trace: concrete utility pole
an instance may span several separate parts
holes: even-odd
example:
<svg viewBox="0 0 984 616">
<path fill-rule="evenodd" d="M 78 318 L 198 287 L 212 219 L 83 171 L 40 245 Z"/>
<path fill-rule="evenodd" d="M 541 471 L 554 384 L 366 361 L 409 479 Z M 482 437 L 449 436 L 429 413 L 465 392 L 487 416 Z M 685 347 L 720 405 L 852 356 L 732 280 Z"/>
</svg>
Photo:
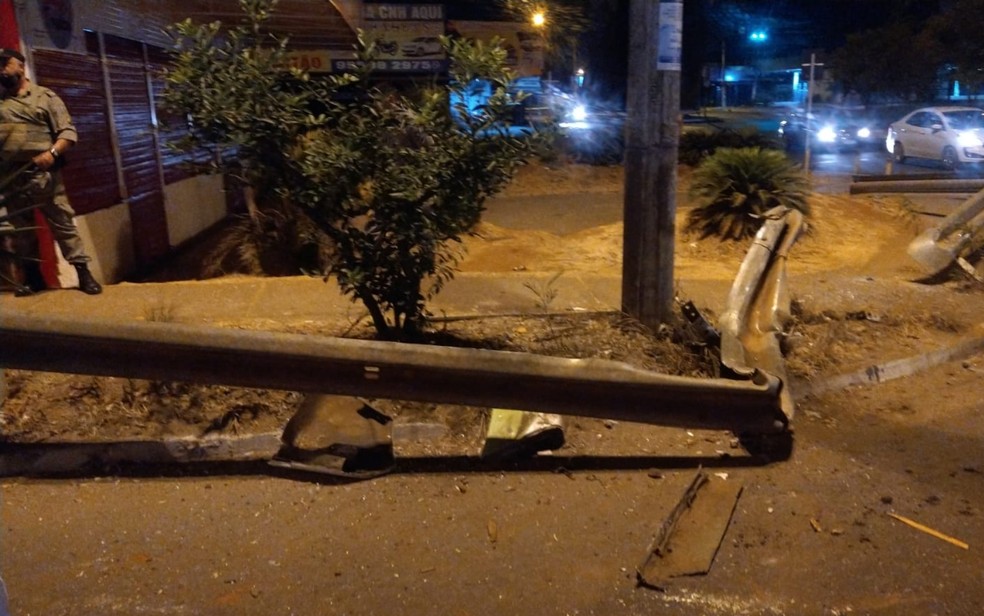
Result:
<svg viewBox="0 0 984 616">
<path fill-rule="evenodd" d="M 622 292 L 622 310 L 648 327 L 655 328 L 670 321 L 673 309 L 673 290 L 676 174 L 680 124 L 679 111 L 683 3 L 679 1 L 630 0 L 629 74 L 627 92 L 627 132 L 626 136 Z"/>
</svg>

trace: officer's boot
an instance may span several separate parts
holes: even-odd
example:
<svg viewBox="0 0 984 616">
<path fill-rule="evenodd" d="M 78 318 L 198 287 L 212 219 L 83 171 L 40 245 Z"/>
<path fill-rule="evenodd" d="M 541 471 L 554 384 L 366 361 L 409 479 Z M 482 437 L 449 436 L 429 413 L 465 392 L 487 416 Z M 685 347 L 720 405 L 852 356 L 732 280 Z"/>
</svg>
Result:
<svg viewBox="0 0 984 616">
<path fill-rule="evenodd" d="M 47 289 L 47 285 L 44 279 L 39 261 L 31 259 L 21 259 L 21 268 L 23 275 L 23 283 L 15 292 L 15 296 L 20 297 L 29 296 L 43 291 Z"/>
<path fill-rule="evenodd" d="M 89 270 L 86 263 L 75 263 L 74 266 L 78 273 L 79 285 L 79 289 L 85 293 L 91 295 L 96 295 L 102 293 L 102 287 L 95 279 Z"/>
</svg>

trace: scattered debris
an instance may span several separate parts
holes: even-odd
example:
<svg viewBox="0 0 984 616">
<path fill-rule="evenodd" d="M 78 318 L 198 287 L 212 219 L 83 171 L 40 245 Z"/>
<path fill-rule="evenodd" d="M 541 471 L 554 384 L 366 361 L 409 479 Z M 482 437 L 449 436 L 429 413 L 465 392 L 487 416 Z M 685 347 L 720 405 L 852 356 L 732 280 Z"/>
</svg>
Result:
<svg viewBox="0 0 984 616">
<path fill-rule="evenodd" d="M 637 580 L 640 585 L 660 590 L 665 589 L 669 579 L 675 577 L 705 574 L 709 571 L 735 509 L 743 485 L 711 477 L 700 468 L 678 503 L 656 533 L 644 561 L 637 569 Z"/>
<path fill-rule="evenodd" d="M 564 445 L 565 440 L 562 416 L 556 414 L 532 412 L 518 410 L 493 408 L 481 456 L 486 459 L 504 460 L 509 459 L 521 459 L 531 457 L 542 451 L 558 449 Z"/>
<path fill-rule="evenodd" d="M 903 516 L 892 513 L 888 513 L 889 516 L 927 534 L 952 544 L 968 551 L 969 545 L 964 542 L 944 534 L 931 528 Z"/>
<path fill-rule="evenodd" d="M 879 316 L 867 310 L 858 311 L 848 312 L 845 315 L 845 319 L 850 320 L 868 321 L 878 323 L 883 319 Z"/>
<path fill-rule="evenodd" d="M 282 437 L 283 446 L 269 462 L 270 466 L 356 479 L 369 479 L 388 473 L 395 464 L 392 442 L 392 419 L 374 408 L 365 400 L 355 397 L 320 394 L 309 394 L 304 399 L 298 411 L 286 424 Z"/>
<path fill-rule="evenodd" d="M 703 343 L 712 346 L 716 347 L 720 345 L 721 335 L 719 331 L 706 319 L 693 302 L 688 300 L 681 307 L 681 312 Z"/>
</svg>

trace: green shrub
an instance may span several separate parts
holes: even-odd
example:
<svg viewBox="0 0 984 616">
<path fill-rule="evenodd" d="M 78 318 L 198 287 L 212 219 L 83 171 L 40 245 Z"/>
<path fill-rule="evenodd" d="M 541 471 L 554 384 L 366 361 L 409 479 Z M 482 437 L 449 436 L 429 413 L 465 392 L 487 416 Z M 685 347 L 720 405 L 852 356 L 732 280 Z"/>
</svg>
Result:
<svg viewBox="0 0 984 616">
<path fill-rule="evenodd" d="M 722 130 L 696 130 L 683 132 L 680 137 L 678 151 L 678 159 L 680 163 L 691 166 L 697 166 L 706 158 L 722 148 L 756 148 L 769 149 L 778 148 L 778 143 L 776 139 L 755 129 L 724 129 Z"/>
<path fill-rule="evenodd" d="M 780 151 L 760 148 L 721 148 L 706 159 L 693 173 L 690 190 L 691 196 L 697 200 L 697 206 L 688 215 L 687 230 L 699 232 L 702 237 L 717 236 L 723 239 L 739 240 L 755 235 L 762 223 L 762 214 L 775 207 L 784 206 L 808 213 L 807 197 L 809 185 L 806 177 Z"/>
</svg>

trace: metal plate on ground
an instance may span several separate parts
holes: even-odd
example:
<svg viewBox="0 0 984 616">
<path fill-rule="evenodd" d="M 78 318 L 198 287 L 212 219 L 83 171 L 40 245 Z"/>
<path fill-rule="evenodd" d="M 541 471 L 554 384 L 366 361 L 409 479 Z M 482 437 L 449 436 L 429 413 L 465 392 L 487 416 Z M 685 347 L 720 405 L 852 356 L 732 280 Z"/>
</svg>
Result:
<svg viewBox="0 0 984 616">
<path fill-rule="evenodd" d="M 657 589 L 664 589 L 671 578 L 705 574 L 709 571 L 729 524 L 743 487 L 741 483 L 707 475 L 702 470 L 695 478 L 681 500 L 657 533 L 647 556 L 637 571 L 640 584 Z"/>
</svg>

